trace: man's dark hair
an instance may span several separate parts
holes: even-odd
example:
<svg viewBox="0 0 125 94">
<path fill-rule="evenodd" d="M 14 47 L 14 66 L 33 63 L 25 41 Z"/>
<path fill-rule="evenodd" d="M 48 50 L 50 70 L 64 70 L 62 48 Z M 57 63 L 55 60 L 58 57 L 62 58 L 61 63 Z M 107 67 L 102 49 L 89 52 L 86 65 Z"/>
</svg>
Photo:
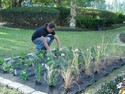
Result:
<svg viewBox="0 0 125 94">
<path fill-rule="evenodd" d="M 47 24 L 47 27 L 51 28 L 49 29 L 55 28 L 55 25 L 54 24 L 50 22 L 50 23 Z"/>
</svg>

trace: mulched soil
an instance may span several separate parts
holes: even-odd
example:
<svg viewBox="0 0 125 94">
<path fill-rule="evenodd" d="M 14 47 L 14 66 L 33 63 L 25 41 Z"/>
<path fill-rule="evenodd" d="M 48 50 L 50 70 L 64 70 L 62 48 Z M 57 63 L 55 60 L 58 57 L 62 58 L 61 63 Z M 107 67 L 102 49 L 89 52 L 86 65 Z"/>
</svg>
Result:
<svg viewBox="0 0 125 94">
<path fill-rule="evenodd" d="M 44 80 L 44 76 L 47 70 L 45 68 L 41 73 L 41 84 L 35 84 L 35 74 L 34 70 L 32 66 L 27 67 L 28 73 L 28 80 L 26 81 L 22 80 L 19 74 L 22 69 L 22 68 L 17 67 L 17 69 L 16 67 L 17 73 L 19 75 L 15 76 L 12 76 L 8 73 L 4 73 L 2 69 L 0 71 L 0 75 L 5 78 L 10 80 L 18 82 L 29 86 L 35 89 L 36 90 L 40 91 L 45 92 L 48 94 L 74 94 L 82 91 L 87 87 L 90 85 L 91 85 L 100 78 L 106 75 L 115 69 L 125 64 L 125 59 L 121 59 L 123 60 L 118 60 L 111 64 L 112 65 L 107 65 L 105 69 L 101 69 L 99 73 L 95 73 L 91 76 L 86 76 L 84 72 L 81 72 L 81 79 L 82 83 L 81 84 L 73 83 L 70 89 L 67 91 L 64 90 L 64 82 L 61 76 L 59 74 L 58 79 L 56 86 L 54 87 L 50 87 L 48 86 L 46 81 Z M 3 66 L 1 65 L 0 65 L 1 68 Z"/>
</svg>

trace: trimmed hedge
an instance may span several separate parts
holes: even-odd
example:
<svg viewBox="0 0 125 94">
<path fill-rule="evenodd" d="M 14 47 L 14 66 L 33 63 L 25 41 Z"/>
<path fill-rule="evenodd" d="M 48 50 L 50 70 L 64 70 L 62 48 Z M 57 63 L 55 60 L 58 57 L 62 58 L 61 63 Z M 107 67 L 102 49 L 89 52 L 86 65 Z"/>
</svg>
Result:
<svg viewBox="0 0 125 94">
<path fill-rule="evenodd" d="M 51 21 L 51 22 L 55 22 L 58 26 L 69 26 L 70 18 L 70 8 L 60 7 L 23 7 L 17 8 L 17 7 L 15 8 L 11 8 L 0 10 L 0 21 L 5 22 L 12 23 L 16 25 L 27 26 L 40 26 Z M 125 16 L 120 13 L 114 13 L 112 12 L 99 10 L 95 9 L 77 8 L 76 10 L 77 14 L 76 19 L 76 26 L 82 28 L 80 27 L 87 29 L 97 29 L 99 24 L 101 27 L 105 26 L 111 26 L 112 24 L 116 24 L 121 23 L 125 20 Z M 98 15 L 100 18 L 100 20 L 98 19 L 97 18 Z"/>
<path fill-rule="evenodd" d="M 96 28 L 96 23 L 97 25 L 96 20 L 96 19 L 90 16 L 77 16 L 76 18 L 76 22 L 78 27 L 87 28 L 91 29 L 92 28 Z"/>
<path fill-rule="evenodd" d="M 102 26 L 111 26 L 113 24 L 123 23 L 124 19 L 125 21 L 125 16 L 120 13 L 115 13 L 107 11 L 100 10 L 94 9 L 77 8 L 77 11 L 76 24 L 78 27 L 90 28 L 93 29 L 97 28 L 97 25 L 100 24 Z M 97 16 L 101 17 L 100 18 L 100 20 L 97 19 Z"/>
<path fill-rule="evenodd" d="M 56 23 L 58 24 L 56 25 L 63 26 L 69 26 L 70 16 L 70 8 L 62 7 L 58 7 L 54 9 L 58 9 L 56 10 L 60 11 L 59 17 Z"/>
<path fill-rule="evenodd" d="M 39 26 L 44 24 L 50 22 L 50 21 L 55 22 L 59 16 L 59 13 L 61 13 L 57 10 L 53 8 L 47 7 L 23 7 L 21 8 L 13 8 L 5 9 L 0 11 L 0 21 L 2 21 L 17 24 L 15 25 L 20 25 L 35 26 Z"/>
</svg>

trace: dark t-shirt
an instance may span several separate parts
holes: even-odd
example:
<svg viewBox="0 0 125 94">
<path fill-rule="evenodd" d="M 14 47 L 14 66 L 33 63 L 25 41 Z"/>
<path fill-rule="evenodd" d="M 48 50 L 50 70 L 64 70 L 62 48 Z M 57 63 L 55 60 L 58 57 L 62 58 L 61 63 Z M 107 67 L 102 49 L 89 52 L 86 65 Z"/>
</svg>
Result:
<svg viewBox="0 0 125 94">
<path fill-rule="evenodd" d="M 33 33 L 32 37 L 32 41 L 37 38 L 42 36 L 45 37 L 49 34 L 55 35 L 55 34 L 54 30 L 52 33 L 50 33 L 47 31 L 47 27 L 45 26 L 39 28 Z"/>
</svg>

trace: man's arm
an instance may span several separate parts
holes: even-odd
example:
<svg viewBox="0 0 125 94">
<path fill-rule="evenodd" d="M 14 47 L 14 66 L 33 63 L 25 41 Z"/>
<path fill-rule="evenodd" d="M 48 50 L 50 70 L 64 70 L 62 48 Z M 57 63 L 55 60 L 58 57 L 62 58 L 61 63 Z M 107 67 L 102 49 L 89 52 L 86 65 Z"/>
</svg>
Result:
<svg viewBox="0 0 125 94">
<path fill-rule="evenodd" d="M 41 36 L 42 39 L 45 47 L 47 50 L 50 50 L 50 48 L 45 37 Z"/>
<path fill-rule="evenodd" d="M 57 35 L 54 35 L 54 37 L 58 45 L 60 51 L 61 46 L 60 43 L 60 41 Z"/>
</svg>

